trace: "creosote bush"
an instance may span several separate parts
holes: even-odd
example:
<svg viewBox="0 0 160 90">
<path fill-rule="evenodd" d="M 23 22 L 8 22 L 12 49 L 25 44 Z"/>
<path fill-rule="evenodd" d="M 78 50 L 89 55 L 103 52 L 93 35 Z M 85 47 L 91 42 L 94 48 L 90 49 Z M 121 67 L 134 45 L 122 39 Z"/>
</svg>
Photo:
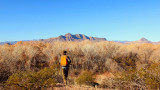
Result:
<svg viewBox="0 0 160 90">
<path fill-rule="evenodd" d="M 51 87 L 54 87 L 58 81 L 59 76 L 56 70 L 49 68 L 45 68 L 43 69 L 38 72 L 19 72 L 14 74 L 10 76 L 8 80 L 6 81 L 5 85 L 5 89 L 9 89 L 22 90 L 29 90 L 29 89 L 33 90 L 37 90 Z"/>
<path fill-rule="evenodd" d="M 95 80 L 95 76 L 90 72 L 86 71 L 82 72 L 84 73 L 80 73 L 82 74 L 75 80 L 77 84 L 82 85 L 92 85 L 92 82 L 93 84 Z"/>
</svg>

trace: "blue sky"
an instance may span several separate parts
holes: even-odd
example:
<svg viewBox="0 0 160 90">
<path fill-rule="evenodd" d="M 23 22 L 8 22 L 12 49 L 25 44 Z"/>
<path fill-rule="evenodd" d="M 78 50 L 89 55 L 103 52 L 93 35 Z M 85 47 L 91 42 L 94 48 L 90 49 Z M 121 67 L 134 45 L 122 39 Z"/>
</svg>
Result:
<svg viewBox="0 0 160 90">
<path fill-rule="evenodd" d="M 67 33 L 76 34 L 84 34 L 88 36 L 103 37 L 109 40 L 121 40 L 121 41 L 125 40 L 134 41 L 144 37 L 152 41 L 160 41 L 160 0 L 0 0 L 0 42 L 7 41 L 31 40 L 36 39 L 46 39 L 52 37 L 56 37 L 60 35 L 63 35 Z"/>
</svg>

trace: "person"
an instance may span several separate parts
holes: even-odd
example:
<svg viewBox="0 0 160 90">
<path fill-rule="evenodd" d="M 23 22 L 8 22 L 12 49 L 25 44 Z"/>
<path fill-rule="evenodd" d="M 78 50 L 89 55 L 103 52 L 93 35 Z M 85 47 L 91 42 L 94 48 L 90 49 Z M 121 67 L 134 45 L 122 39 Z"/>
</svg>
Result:
<svg viewBox="0 0 160 90">
<path fill-rule="evenodd" d="M 67 84 L 68 73 L 69 69 L 69 65 L 71 64 L 71 60 L 69 56 L 67 56 L 67 50 L 66 52 L 64 49 L 63 54 L 61 57 L 60 64 L 62 67 L 62 75 L 64 83 Z"/>
</svg>

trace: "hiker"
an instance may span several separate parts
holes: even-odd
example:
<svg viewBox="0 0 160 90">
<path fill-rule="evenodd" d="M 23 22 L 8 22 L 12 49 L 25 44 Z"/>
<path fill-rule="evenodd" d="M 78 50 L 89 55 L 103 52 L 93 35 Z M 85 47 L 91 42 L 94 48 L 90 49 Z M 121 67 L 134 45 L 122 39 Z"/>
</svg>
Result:
<svg viewBox="0 0 160 90">
<path fill-rule="evenodd" d="M 67 80 L 69 68 L 69 63 L 70 65 L 71 61 L 69 57 L 68 55 L 67 57 L 67 50 L 66 52 L 64 49 L 63 54 L 61 57 L 60 63 L 62 67 L 62 74 L 64 83 L 67 84 Z"/>
</svg>

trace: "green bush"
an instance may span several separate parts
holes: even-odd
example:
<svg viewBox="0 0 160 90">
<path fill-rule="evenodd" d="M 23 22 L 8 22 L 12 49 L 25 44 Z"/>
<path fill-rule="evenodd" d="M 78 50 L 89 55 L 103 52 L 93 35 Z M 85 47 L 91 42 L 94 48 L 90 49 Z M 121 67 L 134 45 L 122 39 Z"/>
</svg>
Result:
<svg viewBox="0 0 160 90">
<path fill-rule="evenodd" d="M 84 84 L 87 85 L 92 85 L 90 84 L 94 83 L 95 79 L 95 76 L 90 72 L 86 71 L 84 72 L 76 79 L 76 83 L 80 85 Z"/>
<path fill-rule="evenodd" d="M 47 68 L 45 68 L 43 69 L 38 72 L 19 72 L 14 74 L 10 76 L 8 80 L 6 81 L 5 86 L 6 89 L 10 89 L 23 90 L 34 89 L 32 90 L 40 89 L 44 88 L 53 87 L 56 85 L 58 77 L 57 71 L 53 69 Z"/>
</svg>

